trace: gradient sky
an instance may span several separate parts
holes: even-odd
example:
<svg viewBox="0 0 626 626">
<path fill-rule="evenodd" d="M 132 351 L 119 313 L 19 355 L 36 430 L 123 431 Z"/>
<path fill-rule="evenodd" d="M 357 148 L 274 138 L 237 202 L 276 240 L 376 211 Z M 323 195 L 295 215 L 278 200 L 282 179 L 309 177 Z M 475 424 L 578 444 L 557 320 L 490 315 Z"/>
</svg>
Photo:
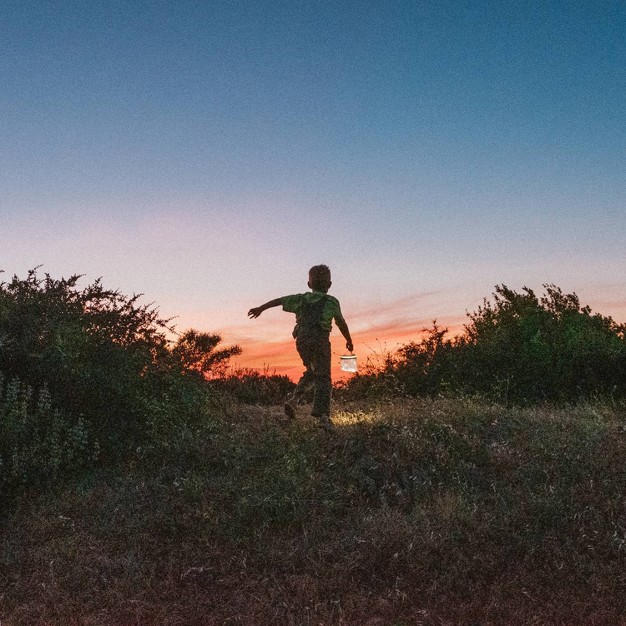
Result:
<svg viewBox="0 0 626 626">
<path fill-rule="evenodd" d="M 455 330 L 500 282 L 517 289 L 555 283 L 595 309 L 626 323 L 626 6 L 623 2 L 383 1 L 44 1 L 4 0 L 0 14 L 0 267 L 10 276 L 38 265 L 56 277 L 78 273 L 157 303 L 164 317 L 178 316 L 176 325 L 221 333 L 225 344 L 239 343 L 245 349 L 237 364 L 297 374 L 297 356 L 289 338 L 294 318 L 276 309 L 251 322 L 246 310 L 278 296 L 305 291 L 308 267 L 323 262 L 333 269 L 333 292 L 340 300 L 361 360 L 415 337 L 433 318 Z M 344 351 L 337 330 L 332 341 L 336 355 Z"/>
</svg>

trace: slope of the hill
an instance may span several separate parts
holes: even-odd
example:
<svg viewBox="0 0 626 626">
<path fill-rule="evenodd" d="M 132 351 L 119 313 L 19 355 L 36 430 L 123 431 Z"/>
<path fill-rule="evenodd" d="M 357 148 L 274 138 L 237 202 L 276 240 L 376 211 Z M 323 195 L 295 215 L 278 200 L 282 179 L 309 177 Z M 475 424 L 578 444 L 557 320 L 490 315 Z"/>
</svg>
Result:
<svg viewBox="0 0 626 626">
<path fill-rule="evenodd" d="M 67 486 L 62 492 L 23 498 L 10 516 L 3 518 L 0 558 L 0 620 L 3 625 L 133 625 L 291 624 L 295 625 L 526 624 L 626 624 L 626 416 L 620 407 L 587 406 L 568 409 L 509 409 L 469 400 L 417 400 L 384 404 L 343 407 L 335 412 L 336 433 L 320 432 L 306 416 L 286 425 L 278 408 L 230 407 L 218 422 L 157 453 L 138 450 L 131 465 L 99 473 Z"/>
</svg>

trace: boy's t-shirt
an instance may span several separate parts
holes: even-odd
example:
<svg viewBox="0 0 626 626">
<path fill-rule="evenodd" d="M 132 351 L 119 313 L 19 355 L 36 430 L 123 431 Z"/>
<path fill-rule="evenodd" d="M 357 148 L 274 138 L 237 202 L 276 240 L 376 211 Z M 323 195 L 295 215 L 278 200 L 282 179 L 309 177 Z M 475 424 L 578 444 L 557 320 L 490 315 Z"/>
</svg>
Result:
<svg viewBox="0 0 626 626">
<path fill-rule="evenodd" d="M 322 292 L 313 291 L 302 294 L 297 294 L 281 297 L 281 304 L 284 311 L 296 314 L 296 326 L 293 332 L 293 336 L 296 337 L 298 329 L 298 322 L 304 303 L 312 304 L 319 302 L 322 298 L 326 299 L 320 318 L 320 327 L 325 331 L 330 333 L 333 319 L 338 320 L 343 320 L 339 302 L 336 298 Z"/>
</svg>

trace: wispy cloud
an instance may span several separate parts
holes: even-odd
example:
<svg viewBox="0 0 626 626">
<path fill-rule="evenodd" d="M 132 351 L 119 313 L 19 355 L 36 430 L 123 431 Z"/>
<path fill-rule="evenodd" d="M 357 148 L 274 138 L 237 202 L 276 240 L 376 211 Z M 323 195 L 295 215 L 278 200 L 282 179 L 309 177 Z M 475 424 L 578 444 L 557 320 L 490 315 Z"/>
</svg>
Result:
<svg viewBox="0 0 626 626">
<path fill-rule="evenodd" d="M 388 317 L 396 317 L 400 314 L 410 313 L 414 314 L 425 307 L 428 308 L 432 307 L 433 303 L 441 293 L 440 291 L 431 291 L 429 292 L 419 292 L 408 295 L 404 297 L 395 299 L 382 304 L 361 309 L 351 313 L 351 318 L 359 322 Z"/>
</svg>

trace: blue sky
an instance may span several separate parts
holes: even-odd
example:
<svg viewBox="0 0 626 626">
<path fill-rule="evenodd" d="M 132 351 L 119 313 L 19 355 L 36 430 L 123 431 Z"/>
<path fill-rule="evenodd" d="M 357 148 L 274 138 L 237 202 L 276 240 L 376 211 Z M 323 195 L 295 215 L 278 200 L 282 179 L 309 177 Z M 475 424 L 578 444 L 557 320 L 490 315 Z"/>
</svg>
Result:
<svg viewBox="0 0 626 626">
<path fill-rule="evenodd" d="M 38 264 L 55 276 L 78 272 L 157 302 L 166 315 L 179 315 L 179 325 L 221 331 L 226 341 L 278 343 L 293 323 L 276 311 L 253 323 L 244 316 L 248 308 L 276 296 L 303 290 L 308 266 L 325 261 L 334 271 L 334 290 L 358 333 L 400 341 L 425 319 L 460 320 L 501 282 L 517 288 L 555 282 L 597 309 L 626 322 L 626 205 L 626 6 L 621 2 L 389 2 L 4 2 L 0 25 L 0 215 L 3 233 L 0 268 L 19 275 Z"/>
</svg>

